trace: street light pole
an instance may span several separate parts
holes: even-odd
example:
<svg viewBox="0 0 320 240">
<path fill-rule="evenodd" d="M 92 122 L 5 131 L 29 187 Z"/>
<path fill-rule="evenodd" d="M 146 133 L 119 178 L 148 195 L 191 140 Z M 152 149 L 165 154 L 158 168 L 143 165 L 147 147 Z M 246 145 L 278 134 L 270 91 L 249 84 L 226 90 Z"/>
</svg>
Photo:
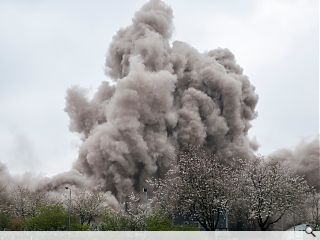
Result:
<svg viewBox="0 0 320 240">
<path fill-rule="evenodd" d="M 226 219 L 225 217 L 226 221 L 226 231 L 230 230 L 229 229 L 229 225 L 228 214 L 228 210 L 226 210 Z"/>
<path fill-rule="evenodd" d="M 71 188 L 69 187 L 65 187 L 66 190 L 69 190 L 69 199 L 68 214 L 68 229 L 70 232 L 71 220 Z"/>
<path fill-rule="evenodd" d="M 125 202 L 124 206 L 125 210 L 125 213 L 128 213 L 128 201 L 127 203 L 128 196 L 125 197 Z"/>
<path fill-rule="evenodd" d="M 148 192 L 146 191 L 148 191 L 146 187 L 145 188 L 144 186 L 143 191 L 145 195 L 145 201 L 147 204 L 148 198 Z"/>
</svg>

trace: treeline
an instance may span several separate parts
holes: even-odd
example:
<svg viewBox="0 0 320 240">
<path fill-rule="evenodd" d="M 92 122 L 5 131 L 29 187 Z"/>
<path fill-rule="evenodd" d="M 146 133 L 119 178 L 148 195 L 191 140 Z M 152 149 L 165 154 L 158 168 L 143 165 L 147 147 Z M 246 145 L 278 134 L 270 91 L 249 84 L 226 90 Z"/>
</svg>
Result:
<svg viewBox="0 0 320 240">
<path fill-rule="evenodd" d="M 86 230 L 115 231 L 128 230 L 132 231 L 206 230 L 214 231 L 218 229 L 233 230 L 284 230 L 301 223 L 310 223 L 316 230 L 320 230 L 320 193 L 300 175 L 278 162 L 258 156 L 249 159 L 235 158 L 228 158 L 210 153 L 204 149 L 191 147 L 178 153 L 177 161 L 170 166 L 169 171 L 161 177 L 147 180 L 143 191 L 126 196 L 122 196 L 120 204 L 110 193 L 71 187 L 50 192 L 20 185 L 0 187 L 0 230 L 24 230 L 33 231 L 58 230 L 62 231 L 67 230 L 77 231 Z M 71 199 L 69 194 L 72 189 Z"/>
<path fill-rule="evenodd" d="M 133 216 L 119 212 L 107 211 L 99 217 L 98 222 L 91 224 L 86 224 L 88 223 L 81 224 L 79 216 L 71 216 L 70 227 L 69 224 L 69 220 L 68 211 L 63 206 L 55 205 L 47 206 L 40 208 L 36 215 L 32 217 L 27 217 L 23 218 L 2 213 L 0 215 L 0 230 L 3 231 L 76 231 L 134 231 L 198 231 L 199 229 L 196 224 L 174 224 L 173 220 L 170 217 L 163 213 L 154 213 L 149 215 L 142 219 L 138 219 L 134 216 Z"/>
<path fill-rule="evenodd" d="M 245 158 L 235 157 L 227 157 L 217 154 L 213 154 L 204 148 L 190 146 L 178 153 L 177 161 L 166 174 L 163 178 L 150 179 L 149 183 L 153 188 L 153 199 L 154 205 L 171 215 L 177 215 L 189 220 L 198 222 L 202 229 L 212 231 L 219 229 L 221 220 L 228 219 L 225 227 L 229 230 L 285 230 L 297 224 L 308 223 L 319 230 L 320 224 L 320 193 L 300 174 L 274 159 L 266 159 L 262 156 L 254 156 Z"/>
<path fill-rule="evenodd" d="M 70 205 L 69 195 L 65 192 L 51 194 L 43 191 L 34 190 L 21 186 L 17 186 L 8 188 L 3 185 L 0 189 L 0 231 L 88 231 L 92 230 L 107 231 L 186 231 L 190 230 L 195 231 L 199 230 L 197 224 L 176 224 L 171 217 L 164 212 L 151 210 L 149 204 L 139 203 L 132 199 L 133 195 L 128 200 L 126 209 L 122 206 L 112 207 L 106 193 L 97 191 L 81 190 L 74 189 Z M 133 208 L 139 205 L 141 211 L 133 213 Z"/>
</svg>

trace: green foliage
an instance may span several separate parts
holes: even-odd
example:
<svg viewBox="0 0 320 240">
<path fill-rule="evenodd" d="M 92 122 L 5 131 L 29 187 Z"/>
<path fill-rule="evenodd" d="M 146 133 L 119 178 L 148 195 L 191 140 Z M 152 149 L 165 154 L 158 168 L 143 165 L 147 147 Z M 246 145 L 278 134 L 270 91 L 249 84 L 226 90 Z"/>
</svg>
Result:
<svg viewBox="0 0 320 240">
<path fill-rule="evenodd" d="M 177 225 L 173 224 L 172 219 L 165 214 L 158 212 L 149 215 L 145 217 L 140 218 L 140 219 L 134 216 L 122 214 L 123 213 L 107 212 L 104 216 L 102 222 L 98 227 L 98 230 L 103 231 L 142 231 L 140 230 L 149 231 L 199 231 L 198 227 L 194 225 Z"/>
<path fill-rule="evenodd" d="M 4 213 L 0 213 L 0 230 L 3 230 L 1 231 L 9 229 L 10 219 L 9 215 L 8 215 Z"/>
<path fill-rule="evenodd" d="M 149 215 L 146 219 L 146 230 L 149 231 L 170 231 L 174 229 L 174 226 L 172 220 L 167 215 L 159 213 L 155 213 L 151 215 Z"/>
<path fill-rule="evenodd" d="M 164 213 L 160 212 L 157 212 L 150 215 L 146 218 L 146 230 L 149 231 L 197 231 L 200 229 L 195 225 L 175 225 L 170 217 Z"/>
<path fill-rule="evenodd" d="M 34 217 L 31 218 L 26 221 L 26 229 L 32 231 L 59 231 L 66 230 L 67 228 L 68 215 L 67 213 L 62 206 L 46 206 L 48 207 L 41 208 L 39 214 L 38 214 Z M 73 221 L 74 223 L 74 218 Z"/>
<path fill-rule="evenodd" d="M 102 222 L 98 227 L 98 230 L 103 231 L 136 231 L 143 230 L 143 224 L 132 216 L 128 215 L 123 215 L 125 214 L 110 212 L 109 210 L 104 216 Z"/>
<path fill-rule="evenodd" d="M 105 231 L 142 231 L 140 230 L 149 231 L 195 231 L 199 230 L 196 225 L 177 225 L 173 224 L 172 219 L 164 213 L 158 212 L 145 216 L 138 217 L 129 214 L 119 213 L 109 211 L 104 216 L 101 223 L 98 227 L 98 230 Z M 15 217 L 11 217 L 3 213 L 0 213 L 0 230 L 4 230 L 21 231 L 25 230 L 30 231 L 63 231 L 68 230 L 68 214 L 65 209 L 61 206 L 54 205 L 40 208 L 36 216 L 26 219 Z M 85 224 L 81 225 L 76 217 L 71 217 L 71 231 L 87 231 L 91 230 L 90 226 Z"/>
<path fill-rule="evenodd" d="M 20 217 L 15 217 L 11 218 L 9 223 L 8 230 L 15 231 L 24 231 L 26 226 L 26 223 L 24 219 Z"/>
<path fill-rule="evenodd" d="M 71 225 L 71 231 L 87 231 L 91 230 L 89 225 L 86 224 L 74 223 L 72 224 Z"/>
</svg>

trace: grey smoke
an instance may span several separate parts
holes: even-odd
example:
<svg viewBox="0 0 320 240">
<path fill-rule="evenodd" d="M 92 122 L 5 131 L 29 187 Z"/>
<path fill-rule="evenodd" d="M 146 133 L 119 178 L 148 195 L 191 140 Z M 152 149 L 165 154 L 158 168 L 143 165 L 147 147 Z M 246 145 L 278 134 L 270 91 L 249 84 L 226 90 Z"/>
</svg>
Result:
<svg viewBox="0 0 320 240">
<path fill-rule="evenodd" d="M 51 178 L 45 178 L 39 183 L 38 188 L 42 190 L 49 191 L 57 191 L 65 186 L 71 185 L 77 188 L 87 188 L 91 189 L 95 187 L 91 184 L 89 180 L 82 174 L 75 170 L 70 171 L 58 174 Z"/>
<path fill-rule="evenodd" d="M 221 152 L 228 156 L 234 155 L 251 156 L 256 148 L 255 143 L 249 140 L 247 134 L 251 126 L 250 121 L 257 116 L 255 109 L 258 99 L 255 90 L 229 50 L 221 48 L 204 53 L 200 53 L 186 43 L 178 41 L 170 42 L 173 26 L 172 22 L 173 16 L 171 8 L 158 0 L 151 0 L 135 14 L 131 25 L 117 32 L 109 48 L 106 61 L 106 73 L 113 79 L 114 84 L 103 83 L 92 100 L 87 98 L 85 92 L 78 87 L 69 88 L 66 99 L 66 110 L 70 118 L 70 130 L 83 134 L 83 141 L 74 168 L 106 191 L 110 191 L 119 199 L 133 191 L 140 191 L 145 179 L 151 176 L 161 176 L 175 158 L 176 152 L 180 147 L 190 145 L 202 145 L 214 152 Z"/>
<path fill-rule="evenodd" d="M 8 171 L 7 166 L 0 162 L 0 187 L 1 187 L 7 184 L 7 183 L 11 181 L 11 176 Z"/>
<path fill-rule="evenodd" d="M 306 179 L 310 186 L 314 186 L 320 192 L 320 152 L 319 137 L 318 137 L 310 141 L 303 141 L 292 150 L 284 149 L 278 150 L 268 157 L 273 160 L 278 161 L 283 164 L 283 165 L 292 169 L 298 174 Z"/>
<path fill-rule="evenodd" d="M 11 164 L 17 166 L 19 166 L 19 170 L 22 171 L 26 169 L 29 171 L 33 169 L 41 164 L 41 162 L 37 156 L 35 147 L 32 141 L 24 134 L 16 134 L 14 135 L 13 144 L 13 149 L 11 149 L 11 153 L 13 157 Z M 22 161 L 25 164 L 21 164 Z"/>
<path fill-rule="evenodd" d="M 232 156 L 253 157 L 258 147 L 256 141 L 248 139 L 248 132 L 251 127 L 251 121 L 257 116 L 256 107 L 258 97 L 247 76 L 243 74 L 243 70 L 237 63 L 233 54 L 227 49 L 220 48 L 202 53 L 182 41 L 171 42 L 173 12 L 172 9 L 159 0 L 151 0 L 136 13 L 130 26 L 119 30 L 114 37 L 107 53 L 106 72 L 113 82 L 102 82 L 94 96 L 89 98 L 85 89 L 75 86 L 67 91 L 65 110 L 70 118 L 70 130 L 81 134 L 82 140 L 77 161 L 69 172 L 59 174 L 52 178 L 38 178 L 33 181 L 40 189 L 52 192 L 63 190 L 66 184 L 76 188 L 83 188 L 107 191 L 113 206 L 118 206 L 115 198 L 120 201 L 133 191 L 141 191 L 146 179 L 151 176 L 162 176 L 174 160 L 179 149 L 189 145 L 202 145 L 214 153 L 218 153 L 231 160 Z M 286 164 L 294 167 L 299 174 L 305 175 L 308 181 L 319 189 L 318 175 L 319 171 L 319 138 L 310 144 L 302 144 L 293 151 L 281 150 L 271 156 Z M 5 166 L 0 163 L 0 183 L 15 183 L 14 177 L 10 175 Z"/>
</svg>

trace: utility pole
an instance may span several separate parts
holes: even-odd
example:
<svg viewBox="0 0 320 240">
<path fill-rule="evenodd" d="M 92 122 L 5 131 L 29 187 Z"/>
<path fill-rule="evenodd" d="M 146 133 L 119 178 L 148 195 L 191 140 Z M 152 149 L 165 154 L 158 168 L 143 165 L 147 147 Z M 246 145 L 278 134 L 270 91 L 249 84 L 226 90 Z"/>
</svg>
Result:
<svg viewBox="0 0 320 240">
<path fill-rule="evenodd" d="M 70 231 L 71 227 L 71 188 L 69 187 L 65 187 L 66 190 L 69 190 L 69 197 L 68 212 L 68 231 Z"/>
</svg>

